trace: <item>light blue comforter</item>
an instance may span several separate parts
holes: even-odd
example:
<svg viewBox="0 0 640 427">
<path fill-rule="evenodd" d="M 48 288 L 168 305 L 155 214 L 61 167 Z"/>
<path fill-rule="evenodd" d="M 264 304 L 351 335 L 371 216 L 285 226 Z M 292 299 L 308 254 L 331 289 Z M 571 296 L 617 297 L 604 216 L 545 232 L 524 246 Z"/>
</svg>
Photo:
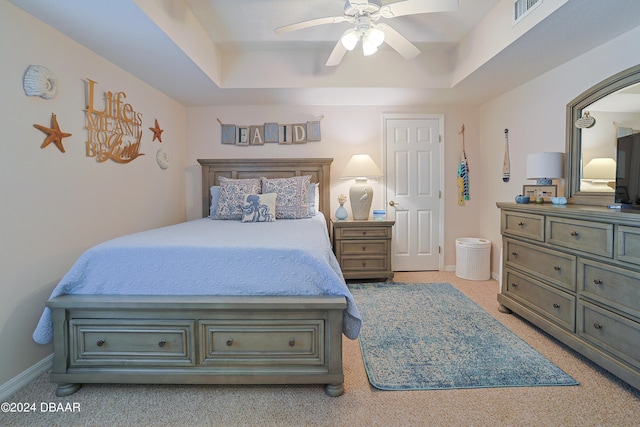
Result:
<svg viewBox="0 0 640 427">
<path fill-rule="evenodd" d="M 343 332 L 348 338 L 357 339 L 361 324 L 360 316 L 352 296 L 346 285 L 338 263 L 331 249 L 324 217 L 318 214 L 313 218 L 298 220 L 280 220 L 268 223 L 243 223 L 239 221 L 217 221 L 205 218 L 133 234 L 107 241 L 88 250 L 78 259 L 51 294 L 51 298 L 66 294 L 185 295 L 344 295 L 347 299 L 347 307 L 343 316 Z M 53 329 L 50 309 L 46 307 L 32 338 L 43 345 L 53 339 Z"/>
</svg>

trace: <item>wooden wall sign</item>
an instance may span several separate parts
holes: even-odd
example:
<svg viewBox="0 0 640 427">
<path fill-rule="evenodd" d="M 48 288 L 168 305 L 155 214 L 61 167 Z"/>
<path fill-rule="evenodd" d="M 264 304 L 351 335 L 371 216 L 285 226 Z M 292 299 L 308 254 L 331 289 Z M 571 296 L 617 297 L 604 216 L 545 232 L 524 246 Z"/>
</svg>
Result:
<svg viewBox="0 0 640 427">
<path fill-rule="evenodd" d="M 268 143 L 291 144 L 301 144 L 321 140 L 321 136 L 320 121 L 309 121 L 305 123 L 288 124 L 270 123 L 266 123 L 262 125 L 242 126 L 231 124 L 224 124 L 218 119 L 221 126 L 221 143 L 240 146 L 261 145 Z"/>
<path fill-rule="evenodd" d="M 118 163 L 127 163 L 144 154 L 140 152 L 140 147 L 142 135 L 142 114 L 134 110 L 131 104 L 123 102 L 127 95 L 123 92 L 114 93 L 110 91 L 104 93 L 104 104 L 101 109 L 94 108 L 95 86 L 97 82 L 87 79 L 86 86 L 86 127 L 88 131 L 88 138 L 86 144 L 86 157 L 95 157 L 98 162 L 104 162 L 110 159 Z"/>
</svg>

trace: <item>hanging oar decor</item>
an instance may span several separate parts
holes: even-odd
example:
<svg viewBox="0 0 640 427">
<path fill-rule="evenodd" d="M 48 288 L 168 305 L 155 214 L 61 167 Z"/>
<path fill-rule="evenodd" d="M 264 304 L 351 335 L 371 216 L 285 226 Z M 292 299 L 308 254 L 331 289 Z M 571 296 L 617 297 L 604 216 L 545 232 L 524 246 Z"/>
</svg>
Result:
<svg viewBox="0 0 640 427">
<path fill-rule="evenodd" d="M 464 134 L 465 128 L 463 123 L 460 133 L 458 133 L 462 135 L 462 154 L 458 169 L 457 180 L 458 189 L 459 193 L 458 204 L 462 206 L 470 199 L 469 186 L 469 168 L 467 159 L 466 155 L 465 146 Z"/>
<path fill-rule="evenodd" d="M 510 178 L 510 165 L 509 152 L 509 148 L 508 129 L 504 129 L 505 141 L 504 153 L 503 166 L 503 182 L 508 182 Z"/>
</svg>

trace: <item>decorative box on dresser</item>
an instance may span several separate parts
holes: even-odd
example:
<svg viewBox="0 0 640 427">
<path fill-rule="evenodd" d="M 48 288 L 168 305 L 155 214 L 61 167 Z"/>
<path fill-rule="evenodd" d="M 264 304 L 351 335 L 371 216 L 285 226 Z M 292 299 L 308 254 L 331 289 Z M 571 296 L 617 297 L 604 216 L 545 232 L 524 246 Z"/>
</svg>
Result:
<svg viewBox="0 0 640 427">
<path fill-rule="evenodd" d="M 498 203 L 501 213 L 502 250 L 502 287 L 498 298 L 501 312 L 514 312 L 526 319 L 633 386 L 640 389 L 640 212 L 615 210 L 600 206 Z"/>
<path fill-rule="evenodd" d="M 393 279 L 393 272 L 391 262 L 392 225 L 396 222 L 383 220 L 341 220 L 331 219 L 331 225 L 333 250 L 336 255 L 345 279 Z"/>
</svg>

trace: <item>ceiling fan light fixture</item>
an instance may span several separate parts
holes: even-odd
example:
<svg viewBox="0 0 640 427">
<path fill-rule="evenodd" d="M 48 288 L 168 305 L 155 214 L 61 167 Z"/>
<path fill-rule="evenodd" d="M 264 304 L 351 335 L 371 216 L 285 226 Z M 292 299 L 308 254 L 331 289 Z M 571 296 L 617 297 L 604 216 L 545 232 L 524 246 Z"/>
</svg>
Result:
<svg viewBox="0 0 640 427">
<path fill-rule="evenodd" d="M 377 46 L 369 39 L 365 37 L 363 37 L 362 45 L 363 51 L 364 56 L 368 56 L 372 55 L 378 51 Z"/>
<path fill-rule="evenodd" d="M 360 37 L 358 32 L 354 29 L 350 29 L 345 32 L 341 38 L 341 41 L 343 45 L 348 51 L 352 51 L 355 47 L 358 42 Z"/>
<path fill-rule="evenodd" d="M 364 39 L 368 39 L 376 48 L 380 46 L 383 43 L 385 36 L 384 32 L 377 28 L 372 26 L 365 34 Z"/>
</svg>

